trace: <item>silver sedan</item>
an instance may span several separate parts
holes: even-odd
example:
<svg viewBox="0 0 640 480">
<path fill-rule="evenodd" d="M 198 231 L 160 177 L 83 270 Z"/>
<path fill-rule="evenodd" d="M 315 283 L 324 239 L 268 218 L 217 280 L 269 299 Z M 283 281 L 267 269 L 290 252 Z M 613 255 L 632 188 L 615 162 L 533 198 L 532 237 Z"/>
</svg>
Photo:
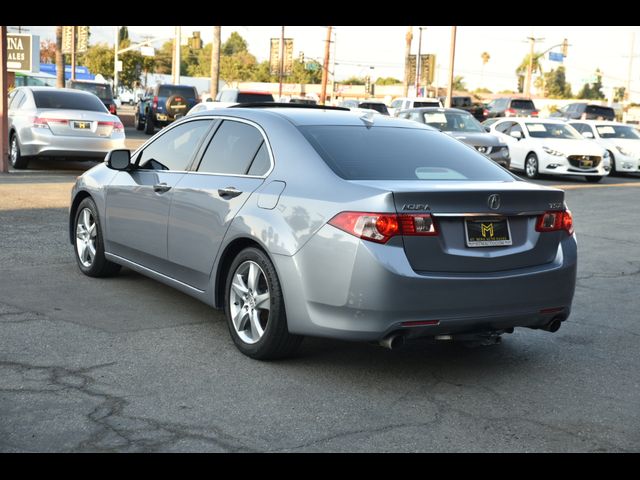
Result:
<svg viewBox="0 0 640 480">
<path fill-rule="evenodd" d="M 577 249 L 571 213 L 565 205 L 563 191 L 523 181 L 466 145 L 430 127 L 415 122 L 377 115 L 362 115 L 336 108 L 235 107 L 197 113 L 165 128 L 136 151 L 117 150 L 78 179 L 73 190 L 68 229 L 79 269 L 89 276 L 114 275 L 123 265 L 224 310 L 230 333 L 237 347 L 252 358 L 265 359 L 291 355 L 304 335 L 377 342 L 392 348 L 409 338 L 455 339 L 478 333 L 494 339 L 520 326 L 555 332 L 570 314 L 576 279 Z"/>
<path fill-rule="evenodd" d="M 77 90 L 46 87 L 20 87 L 11 92 L 9 100 L 9 156 L 11 165 L 18 170 L 26 168 L 31 157 L 74 157 L 80 159 L 102 158 L 112 149 L 124 148 L 125 133 L 123 125 L 118 117 L 110 114 L 100 99 L 91 93 Z"/>
</svg>

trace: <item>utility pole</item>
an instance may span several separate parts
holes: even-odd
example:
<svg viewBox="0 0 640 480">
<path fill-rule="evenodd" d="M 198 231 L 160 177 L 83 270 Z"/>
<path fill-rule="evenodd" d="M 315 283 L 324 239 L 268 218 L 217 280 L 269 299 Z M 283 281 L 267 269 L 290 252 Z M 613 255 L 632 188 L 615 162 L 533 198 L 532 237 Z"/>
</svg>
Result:
<svg viewBox="0 0 640 480">
<path fill-rule="evenodd" d="M 221 26 L 214 26 L 213 33 L 212 53 L 211 62 L 211 82 L 210 95 L 214 101 L 218 93 L 219 77 L 220 48 L 221 46 Z"/>
<path fill-rule="evenodd" d="M 628 70 L 628 74 L 626 90 L 626 94 L 627 100 L 630 100 L 631 88 L 632 70 L 634 54 L 635 32 L 632 32 L 630 51 L 629 65 Z"/>
<path fill-rule="evenodd" d="M 336 69 L 335 71 L 336 60 L 337 30 L 333 30 L 333 49 L 332 60 L 331 79 L 332 77 L 331 86 L 331 97 L 335 102 L 335 75 Z"/>
<path fill-rule="evenodd" d="M 421 67 L 422 69 L 421 55 L 422 35 L 423 27 L 419 27 L 419 34 L 418 51 L 416 59 L 416 68 L 415 85 L 416 97 L 420 96 L 419 95 L 419 91 L 421 79 Z"/>
<path fill-rule="evenodd" d="M 8 90 L 7 59 L 7 26 L 0 26 L 0 115 L 0 173 L 7 173 L 9 169 L 8 160 L 8 107 L 7 94 Z"/>
<path fill-rule="evenodd" d="M 408 96 L 408 92 L 410 76 L 410 65 L 411 47 L 413 36 L 412 30 L 412 26 L 409 26 L 405 38 L 406 42 L 405 49 L 405 66 L 404 85 L 403 96 L 406 97 Z"/>
<path fill-rule="evenodd" d="M 281 28 L 280 50 L 279 77 L 279 101 L 282 96 L 283 77 L 284 69 L 284 40 L 285 28 L 283 25 Z"/>
<path fill-rule="evenodd" d="M 451 35 L 450 56 L 449 75 L 449 79 L 447 93 L 446 103 L 445 107 L 451 108 L 453 91 L 454 75 L 454 67 L 455 51 L 456 37 L 457 27 L 452 25 Z"/>
<path fill-rule="evenodd" d="M 114 65 L 114 95 L 118 96 L 118 77 L 119 73 L 118 70 L 118 64 L 119 42 L 120 38 L 119 31 L 120 27 L 116 25 L 115 29 L 114 46 L 115 44 Z"/>
<path fill-rule="evenodd" d="M 77 26 L 72 26 L 71 47 L 71 80 L 75 80 L 76 58 L 76 38 Z"/>
<path fill-rule="evenodd" d="M 62 52 L 62 46 L 63 26 L 56 26 L 56 88 L 64 88 L 65 84 L 65 65 L 64 56 Z"/>
<path fill-rule="evenodd" d="M 332 32 L 332 26 L 327 26 L 327 35 L 326 39 L 324 57 L 322 79 L 321 89 L 320 104 L 324 105 L 326 100 L 326 95 L 328 75 L 328 71 L 330 55 L 331 36 Z"/>
<path fill-rule="evenodd" d="M 180 84 L 181 50 L 181 26 L 176 26 L 175 29 L 174 52 L 173 61 L 173 78 L 172 80 L 175 85 Z"/>
<path fill-rule="evenodd" d="M 524 89 L 524 97 L 530 98 L 531 87 L 531 83 L 533 71 L 534 51 L 535 43 L 539 42 L 544 40 L 544 38 L 536 38 L 531 36 L 526 38 L 530 43 L 530 52 L 526 78 Z"/>
</svg>

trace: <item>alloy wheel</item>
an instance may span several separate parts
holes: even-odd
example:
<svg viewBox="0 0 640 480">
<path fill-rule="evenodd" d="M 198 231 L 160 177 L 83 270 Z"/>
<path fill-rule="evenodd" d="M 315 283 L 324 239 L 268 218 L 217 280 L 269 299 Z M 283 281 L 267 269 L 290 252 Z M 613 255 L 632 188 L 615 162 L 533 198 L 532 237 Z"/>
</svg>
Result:
<svg viewBox="0 0 640 480">
<path fill-rule="evenodd" d="M 86 268 L 90 268 L 94 261 L 96 254 L 97 228 L 94 216 L 90 208 L 84 208 L 77 217 L 78 218 L 76 228 L 76 251 L 81 264 Z"/>
<path fill-rule="evenodd" d="M 268 325 L 271 299 L 268 282 L 264 271 L 256 262 L 249 260 L 239 265 L 234 273 L 229 296 L 229 310 L 231 315 L 232 323 L 236 333 L 243 342 L 249 344 L 255 344 L 262 338 Z"/>
</svg>

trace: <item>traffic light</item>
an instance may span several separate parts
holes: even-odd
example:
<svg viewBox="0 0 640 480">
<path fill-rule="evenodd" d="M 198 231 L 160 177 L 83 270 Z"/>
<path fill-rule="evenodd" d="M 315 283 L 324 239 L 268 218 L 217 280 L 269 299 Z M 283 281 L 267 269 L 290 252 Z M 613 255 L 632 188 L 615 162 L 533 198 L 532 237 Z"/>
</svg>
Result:
<svg viewBox="0 0 640 480">
<path fill-rule="evenodd" d="M 568 48 L 568 40 L 565 38 L 562 44 L 562 53 L 565 58 L 567 56 Z"/>
</svg>

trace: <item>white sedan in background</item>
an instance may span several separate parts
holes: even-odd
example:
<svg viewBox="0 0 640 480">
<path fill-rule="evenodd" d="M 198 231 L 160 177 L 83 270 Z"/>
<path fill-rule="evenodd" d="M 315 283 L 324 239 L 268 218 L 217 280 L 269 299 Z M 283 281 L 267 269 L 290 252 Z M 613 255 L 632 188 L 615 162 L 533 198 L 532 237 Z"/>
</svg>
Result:
<svg viewBox="0 0 640 480">
<path fill-rule="evenodd" d="M 591 120 L 584 120 L 580 121 L 573 121 L 567 122 L 586 138 L 592 139 L 609 152 L 611 169 L 610 174 L 626 172 L 630 173 L 635 172 L 640 173 L 640 132 L 636 129 L 636 125 L 631 125 L 615 122 Z"/>
<path fill-rule="evenodd" d="M 491 125 L 489 131 L 508 144 L 511 160 L 511 169 L 524 171 L 527 177 L 531 179 L 537 178 L 539 174 L 584 176 L 588 182 L 598 182 L 609 173 L 609 155 L 607 150 L 590 140 L 585 139 L 571 126 L 561 120 L 528 118 L 506 118 Z"/>
</svg>

